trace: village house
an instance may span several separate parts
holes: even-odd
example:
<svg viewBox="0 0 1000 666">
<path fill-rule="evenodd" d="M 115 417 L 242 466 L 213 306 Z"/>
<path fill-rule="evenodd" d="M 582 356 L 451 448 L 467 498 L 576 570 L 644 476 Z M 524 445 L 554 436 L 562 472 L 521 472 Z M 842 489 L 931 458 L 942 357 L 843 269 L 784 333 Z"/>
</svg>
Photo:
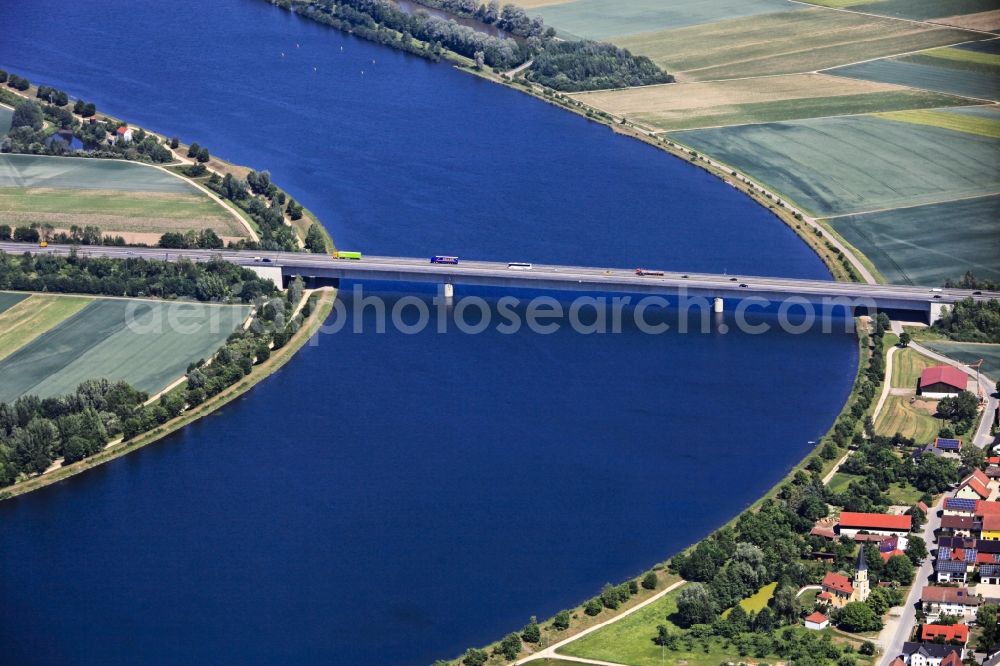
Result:
<svg viewBox="0 0 1000 666">
<path fill-rule="evenodd" d="M 944 515 L 941 520 L 941 529 L 949 531 L 952 535 L 962 537 L 971 537 L 975 526 L 975 520 L 972 516 L 954 515 Z"/>
<path fill-rule="evenodd" d="M 937 642 L 965 646 L 968 640 L 969 630 L 968 625 L 962 624 L 949 625 L 931 624 L 926 624 L 921 627 L 920 638 L 920 642 Z"/>
<path fill-rule="evenodd" d="M 957 490 L 953 496 L 958 499 L 987 500 L 991 497 L 990 480 L 982 470 L 975 470 L 961 481 Z"/>
<path fill-rule="evenodd" d="M 986 541 L 1000 541 L 1000 514 L 991 513 L 983 516 L 980 531 L 981 534 L 980 539 Z"/>
<path fill-rule="evenodd" d="M 912 523 L 912 517 L 908 515 L 894 515 L 871 513 L 842 512 L 839 521 L 839 531 L 842 536 L 856 537 L 860 531 L 878 535 L 888 535 L 905 536 L 909 533 Z"/>
<path fill-rule="evenodd" d="M 963 516 L 974 517 L 977 512 L 977 500 L 973 499 L 962 499 L 953 497 L 949 497 L 945 499 L 943 511 L 943 516 Z"/>
<path fill-rule="evenodd" d="M 906 642 L 903 646 L 902 658 L 907 666 L 961 666 L 961 659 L 963 650 L 954 646 L 931 643 Z"/>
<path fill-rule="evenodd" d="M 917 388 L 917 394 L 929 398 L 943 398 L 953 396 L 966 389 L 968 381 L 966 374 L 960 369 L 947 365 L 927 367 L 921 374 Z"/>
<path fill-rule="evenodd" d="M 127 126 L 120 126 L 109 138 L 112 143 L 120 142 L 125 143 L 130 143 L 133 138 L 133 134 L 132 129 Z"/>
<path fill-rule="evenodd" d="M 941 587 L 930 585 L 924 587 L 921 594 L 921 602 L 923 610 L 928 619 L 935 621 L 943 615 L 953 615 L 968 621 L 974 621 L 981 601 L 967 587 Z"/>
</svg>

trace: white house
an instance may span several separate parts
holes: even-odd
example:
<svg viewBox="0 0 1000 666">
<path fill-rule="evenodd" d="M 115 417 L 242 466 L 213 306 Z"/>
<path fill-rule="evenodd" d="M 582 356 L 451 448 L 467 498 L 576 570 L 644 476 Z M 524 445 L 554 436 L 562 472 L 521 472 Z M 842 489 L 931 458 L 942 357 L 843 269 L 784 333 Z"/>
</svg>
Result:
<svg viewBox="0 0 1000 666">
<path fill-rule="evenodd" d="M 929 620 L 935 621 L 943 615 L 957 616 L 967 621 L 974 621 L 980 604 L 979 598 L 966 587 L 950 587 L 924 586 L 921 596 L 921 602 L 923 609 Z"/>
<path fill-rule="evenodd" d="M 814 612 L 805 618 L 805 625 L 806 629 L 819 631 L 825 629 L 829 624 L 829 619 L 821 613 L 817 612 Z"/>
</svg>

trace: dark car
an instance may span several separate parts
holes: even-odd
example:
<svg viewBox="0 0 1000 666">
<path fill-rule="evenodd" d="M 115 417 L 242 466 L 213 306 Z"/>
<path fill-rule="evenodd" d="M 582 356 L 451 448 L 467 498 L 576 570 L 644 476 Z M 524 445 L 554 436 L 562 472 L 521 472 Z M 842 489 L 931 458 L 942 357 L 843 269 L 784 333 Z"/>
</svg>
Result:
<svg viewBox="0 0 1000 666">
<path fill-rule="evenodd" d="M 741 288 L 746 288 L 749 286 L 745 283 L 742 283 L 738 286 Z"/>
</svg>

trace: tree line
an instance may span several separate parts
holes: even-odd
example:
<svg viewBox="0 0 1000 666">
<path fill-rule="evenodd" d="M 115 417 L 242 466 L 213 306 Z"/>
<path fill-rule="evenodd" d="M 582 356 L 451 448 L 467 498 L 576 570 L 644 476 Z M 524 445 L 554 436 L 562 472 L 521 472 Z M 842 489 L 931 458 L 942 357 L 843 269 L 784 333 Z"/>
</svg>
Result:
<svg viewBox="0 0 1000 666">
<path fill-rule="evenodd" d="M 931 326 L 933 330 L 943 334 L 952 340 L 965 342 L 1000 343 L 1000 301 L 993 299 L 982 301 L 974 301 L 971 297 L 955 303 L 952 307 L 943 307 L 941 318 Z"/>
<path fill-rule="evenodd" d="M 185 260 L 170 262 L 139 258 L 117 259 L 78 256 L 74 251 L 67 257 L 46 254 L 32 255 L 27 253 L 18 256 L 0 252 L 0 289 L 9 290 L 63 293 L 77 293 L 113 296 L 180 298 L 208 301 L 254 303 L 257 298 L 274 296 L 278 288 L 269 280 L 263 280 L 250 270 L 225 261 L 220 258 L 204 262 Z"/>
</svg>

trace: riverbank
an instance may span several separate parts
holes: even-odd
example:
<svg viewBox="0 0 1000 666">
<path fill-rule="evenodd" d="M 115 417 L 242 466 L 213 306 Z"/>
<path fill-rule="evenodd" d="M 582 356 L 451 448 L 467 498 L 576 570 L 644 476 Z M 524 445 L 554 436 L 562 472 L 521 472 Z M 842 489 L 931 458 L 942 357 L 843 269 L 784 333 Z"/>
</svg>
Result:
<svg viewBox="0 0 1000 666">
<path fill-rule="evenodd" d="M 280 370 L 319 329 L 332 310 L 336 295 L 336 289 L 324 288 L 313 292 L 305 292 L 296 307 L 296 312 L 300 311 L 308 299 L 315 297 L 316 301 L 310 314 L 304 320 L 300 328 L 285 345 L 275 352 L 265 361 L 255 366 L 244 379 L 195 407 L 155 429 L 126 442 L 118 441 L 109 445 L 101 452 L 72 464 L 63 466 L 0 490 L 0 501 L 22 495 L 58 482 L 154 443 L 184 427 L 216 411 L 245 393 L 258 383 Z M 183 384 L 172 386 L 171 392 L 183 391 Z"/>
<path fill-rule="evenodd" d="M 449 61 L 459 70 L 518 91 L 608 127 L 615 133 L 635 139 L 694 165 L 722 180 L 770 212 L 793 231 L 820 258 L 834 279 L 844 281 L 861 281 L 872 283 L 884 281 L 870 261 L 818 220 L 807 215 L 742 171 L 714 159 L 710 159 L 671 139 L 661 137 L 630 122 L 626 118 L 617 117 L 583 103 L 567 94 L 552 90 L 526 80 L 519 68 L 509 72 L 497 70 L 485 65 L 477 67 L 475 61 L 442 47 L 437 55 Z M 333 29 L 340 29 L 294 10 L 290 7 L 267 0 L 271 5 Z M 390 41 L 382 45 L 398 49 L 398 43 Z M 423 46 L 419 40 L 413 41 Z"/>
</svg>

